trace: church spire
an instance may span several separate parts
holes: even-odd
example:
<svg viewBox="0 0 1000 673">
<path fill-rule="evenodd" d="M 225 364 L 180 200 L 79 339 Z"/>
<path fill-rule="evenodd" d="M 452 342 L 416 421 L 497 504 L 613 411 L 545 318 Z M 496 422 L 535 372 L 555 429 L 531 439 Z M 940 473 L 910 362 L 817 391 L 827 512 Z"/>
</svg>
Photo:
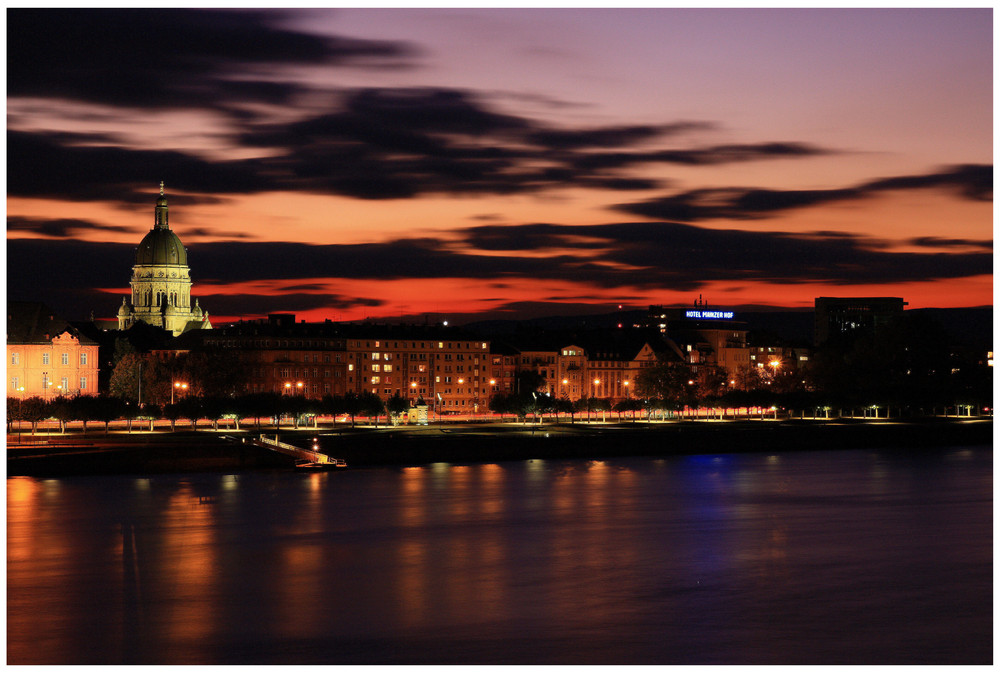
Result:
<svg viewBox="0 0 1000 673">
<path fill-rule="evenodd" d="M 155 215 L 155 221 L 154 228 L 159 229 L 169 229 L 168 220 L 168 213 L 167 200 L 164 194 L 164 183 L 161 179 L 160 184 L 160 195 L 156 202 Z"/>
</svg>

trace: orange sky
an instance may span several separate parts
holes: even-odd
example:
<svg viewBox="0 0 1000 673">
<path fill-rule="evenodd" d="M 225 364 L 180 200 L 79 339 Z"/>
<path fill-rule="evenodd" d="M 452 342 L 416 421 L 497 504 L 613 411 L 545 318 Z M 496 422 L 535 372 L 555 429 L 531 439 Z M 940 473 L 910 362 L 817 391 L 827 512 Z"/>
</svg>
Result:
<svg viewBox="0 0 1000 673">
<path fill-rule="evenodd" d="M 8 98 L 8 294 L 111 315 L 127 290 L 131 251 L 149 228 L 159 180 L 165 180 L 173 228 L 188 248 L 194 291 L 217 322 L 279 310 L 281 296 L 306 320 L 512 311 L 526 303 L 595 307 L 690 302 L 700 294 L 716 305 L 811 306 L 815 296 L 902 296 L 911 308 L 992 305 L 992 39 L 989 10 L 346 10 L 255 13 L 111 14 L 85 31 L 94 14 L 48 14 L 48 25 L 66 23 L 57 43 L 26 13 L 14 14 Z M 176 37 L 177 53 L 152 55 L 134 38 L 149 19 Z M 222 55 L 201 37 L 206 25 L 220 37 L 258 30 L 256 49 Z M 131 86 L 147 77 L 150 57 L 163 78 L 156 90 Z M 48 264 L 59 264 L 68 281 L 34 275 Z M 350 52 L 329 39 L 353 39 Z"/>
</svg>

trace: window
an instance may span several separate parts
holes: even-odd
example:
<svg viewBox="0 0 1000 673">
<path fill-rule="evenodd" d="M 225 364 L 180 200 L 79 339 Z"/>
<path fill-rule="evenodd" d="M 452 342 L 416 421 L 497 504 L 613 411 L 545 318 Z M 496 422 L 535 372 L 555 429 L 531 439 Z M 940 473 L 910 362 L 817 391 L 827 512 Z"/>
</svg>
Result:
<svg viewBox="0 0 1000 673">
<path fill-rule="evenodd" d="M 80 363 L 83 367 L 87 365 L 87 353 L 81 353 L 80 359 Z"/>
<path fill-rule="evenodd" d="M 348 371 L 352 371 L 354 370 L 354 366 L 353 364 L 349 364 L 348 367 Z"/>
<path fill-rule="evenodd" d="M 375 376 L 371 377 L 371 382 L 372 384 L 376 384 L 380 383 L 380 377 L 378 376 Z"/>
<path fill-rule="evenodd" d="M 62 353 L 61 356 L 61 364 L 65 366 L 70 364 L 69 363 L 69 354 L 67 353 Z"/>
<path fill-rule="evenodd" d="M 83 390 L 87 389 L 87 378 L 85 377 L 81 377 L 80 380 L 80 389 Z"/>
<path fill-rule="evenodd" d="M 61 380 L 61 388 L 63 392 L 63 393 L 67 393 L 69 389 L 68 377 L 62 377 Z"/>
<path fill-rule="evenodd" d="M 50 354 L 48 353 L 43 353 L 42 356 L 42 365 L 46 365 L 50 364 Z"/>
<path fill-rule="evenodd" d="M 380 354 L 377 352 L 375 352 L 371 354 L 371 359 L 374 360 L 379 360 L 380 358 Z"/>
<path fill-rule="evenodd" d="M 379 372 L 381 368 L 381 366 L 377 364 L 375 364 L 371 366 L 371 370 L 374 372 Z"/>
<path fill-rule="evenodd" d="M 383 371 L 388 373 L 392 371 L 393 365 L 386 364 L 383 368 Z"/>
<path fill-rule="evenodd" d="M 19 353 L 14 351 L 11 355 L 11 364 L 14 365 L 19 365 Z"/>
<path fill-rule="evenodd" d="M 20 387 L 19 382 L 19 377 L 12 377 L 11 380 L 11 386 L 13 390 L 17 390 Z"/>
</svg>

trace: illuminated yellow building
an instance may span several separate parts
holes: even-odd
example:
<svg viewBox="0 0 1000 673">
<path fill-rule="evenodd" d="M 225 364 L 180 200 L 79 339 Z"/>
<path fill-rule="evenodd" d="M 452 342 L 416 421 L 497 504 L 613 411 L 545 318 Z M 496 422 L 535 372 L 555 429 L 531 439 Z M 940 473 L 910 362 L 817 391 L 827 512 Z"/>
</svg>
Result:
<svg viewBox="0 0 1000 673">
<path fill-rule="evenodd" d="M 154 226 L 141 241 L 137 249 L 131 281 L 132 292 L 131 301 L 125 297 L 118 311 L 118 329 L 125 330 L 139 321 L 166 329 L 176 336 L 193 329 L 208 329 L 212 328 L 207 311 L 201 310 L 196 299 L 191 305 L 191 282 L 186 250 L 177 235 L 168 227 L 168 206 L 161 181 L 160 192 L 155 209 Z"/>
<path fill-rule="evenodd" d="M 21 398 L 38 397 L 50 399 L 60 396 L 98 395 L 98 344 L 57 316 L 43 303 L 8 301 L 7 332 L 7 397 Z"/>
</svg>

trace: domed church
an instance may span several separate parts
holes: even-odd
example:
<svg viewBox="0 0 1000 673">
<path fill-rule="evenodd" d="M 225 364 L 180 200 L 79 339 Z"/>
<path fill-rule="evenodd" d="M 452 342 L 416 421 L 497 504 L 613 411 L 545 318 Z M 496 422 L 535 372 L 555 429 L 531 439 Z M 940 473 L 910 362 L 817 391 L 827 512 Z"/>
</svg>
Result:
<svg viewBox="0 0 1000 673">
<path fill-rule="evenodd" d="M 212 329 L 207 313 L 199 307 L 197 299 L 191 304 L 191 283 L 186 251 L 177 235 L 168 226 L 168 207 L 161 180 L 160 195 L 156 202 L 154 226 L 144 237 L 137 248 L 131 281 L 131 302 L 125 296 L 118 312 L 119 330 L 127 329 L 139 321 L 166 329 L 176 336 L 194 329 Z"/>
</svg>

